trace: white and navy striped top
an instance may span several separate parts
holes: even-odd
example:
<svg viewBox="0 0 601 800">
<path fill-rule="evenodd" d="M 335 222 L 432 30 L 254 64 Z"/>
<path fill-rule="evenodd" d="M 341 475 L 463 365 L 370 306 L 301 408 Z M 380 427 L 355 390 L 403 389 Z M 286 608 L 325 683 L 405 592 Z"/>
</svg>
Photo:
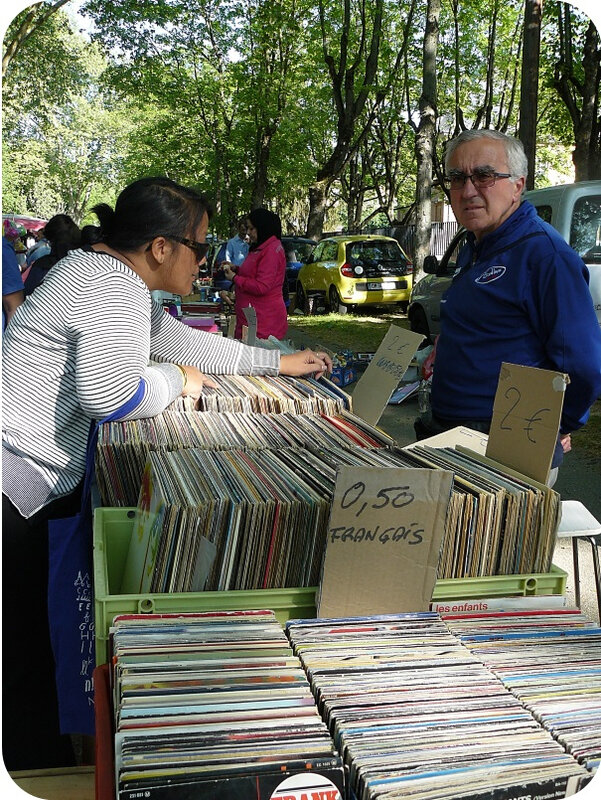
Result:
<svg viewBox="0 0 601 800">
<path fill-rule="evenodd" d="M 159 413 L 181 393 L 183 380 L 176 363 L 194 365 L 206 374 L 279 374 L 279 351 L 250 347 L 240 342 L 190 328 L 163 311 L 162 307 L 151 300 L 149 289 L 139 276 L 124 263 L 105 253 L 75 249 L 53 267 L 42 285 L 20 306 L 3 335 L 2 397 L 3 437 L 3 491 L 26 519 L 53 499 L 73 491 L 84 474 L 87 440 L 91 422 L 105 418 L 134 396 L 142 380 L 145 392 L 138 406 L 123 419 L 150 417 Z"/>
</svg>

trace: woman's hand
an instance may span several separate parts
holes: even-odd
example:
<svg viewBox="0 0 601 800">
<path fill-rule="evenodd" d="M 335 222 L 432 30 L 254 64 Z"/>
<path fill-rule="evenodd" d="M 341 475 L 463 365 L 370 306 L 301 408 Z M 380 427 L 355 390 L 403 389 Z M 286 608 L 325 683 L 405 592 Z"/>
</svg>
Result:
<svg viewBox="0 0 601 800">
<path fill-rule="evenodd" d="M 314 374 L 317 379 L 332 370 L 332 361 L 329 355 L 323 352 L 317 352 L 307 349 L 290 354 L 282 355 L 280 359 L 280 374 L 298 377 L 299 376 Z"/>
<path fill-rule="evenodd" d="M 233 280 L 233 278 L 236 273 L 235 268 L 234 270 L 234 265 L 229 262 L 222 262 L 221 266 L 224 272 L 225 277 L 229 280 Z"/>
<path fill-rule="evenodd" d="M 180 369 L 184 371 L 186 375 L 186 381 L 182 392 L 182 396 L 190 396 L 197 399 L 202 393 L 203 386 L 214 388 L 218 388 L 215 382 L 195 367 L 190 365 L 180 365 Z"/>
</svg>

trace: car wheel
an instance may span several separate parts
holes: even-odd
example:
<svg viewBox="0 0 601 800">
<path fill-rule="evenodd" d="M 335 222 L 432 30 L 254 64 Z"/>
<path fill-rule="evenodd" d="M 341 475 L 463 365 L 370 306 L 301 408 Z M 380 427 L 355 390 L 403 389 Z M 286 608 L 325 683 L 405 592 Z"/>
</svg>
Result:
<svg viewBox="0 0 601 800">
<path fill-rule="evenodd" d="M 429 338 L 430 334 L 429 327 L 426 315 L 424 311 L 421 307 L 417 306 L 411 311 L 409 319 L 410 321 L 410 327 L 411 331 L 422 334 Z"/>
<path fill-rule="evenodd" d="M 328 303 L 330 311 L 334 313 L 345 314 L 348 312 L 349 308 L 347 305 L 343 304 L 341 300 L 338 292 L 335 286 L 332 285 L 329 290 L 328 295 Z"/>
</svg>

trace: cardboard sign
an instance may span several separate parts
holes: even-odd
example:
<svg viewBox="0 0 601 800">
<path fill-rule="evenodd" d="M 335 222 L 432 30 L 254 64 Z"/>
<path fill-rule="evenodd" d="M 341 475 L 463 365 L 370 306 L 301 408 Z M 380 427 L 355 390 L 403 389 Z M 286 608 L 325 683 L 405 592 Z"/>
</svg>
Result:
<svg viewBox="0 0 601 800">
<path fill-rule="evenodd" d="M 343 466 L 339 469 L 328 529 L 326 549 L 318 600 L 318 617 L 340 617 L 428 610 L 434 587 L 448 504 L 452 486 L 452 472 L 441 470 Z"/>
<path fill-rule="evenodd" d="M 251 305 L 242 309 L 248 323 L 248 329 L 246 338 L 244 341 L 251 346 L 255 346 L 257 338 L 257 325 L 256 310 Z"/>
<path fill-rule="evenodd" d="M 427 446 L 439 448 L 454 447 L 461 445 L 477 453 L 486 454 L 486 450 L 488 441 L 488 435 L 464 426 L 458 426 L 449 430 L 418 441 L 409 443 L 403 449 L 411 449 L 417 446 Z"/>
<path fill-rule="evenodd" d="M 502 363 L 493 411 L 493 415 L 486 452 L 486 456 L 542 483 L 547 481 L 558 435 L 565 391 L 570 379 L 567 374 L 533 367 Z"/>
<path fill-rule="evenodd" d="M 353 412 L 372 425 L 376 425 L 392 394 L 403 377 L 424 336 L 392 324 L 353 392 Z"/>
</svg>

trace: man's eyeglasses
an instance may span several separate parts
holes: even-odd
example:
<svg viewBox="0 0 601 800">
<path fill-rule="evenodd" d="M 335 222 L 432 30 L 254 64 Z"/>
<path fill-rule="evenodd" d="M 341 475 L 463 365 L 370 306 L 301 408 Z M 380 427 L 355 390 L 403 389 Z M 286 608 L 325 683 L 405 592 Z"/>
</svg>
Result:
<svg viewBox="0 0 601 800">
<path fill-rule="evenodd" d="M 475 188 L 479 189 L 492 187 L 498 179 L 509 178 L 513 176 L 509 173 L 501 173 L 486 169 L 475 169 L 472 174 L 467 174 L 460 171 L 453 171 L 443 179 L 449 186 L 451 190 L 461 190 L 465 185 L 469 177 Z"/>
<path fill-rule="evenodd" d="M 170 236 L 166 238 L 170 238 L 184 245 L 193 250 L 197 257 L 198 264 L 200 264 L 207 254 L 210 245 L 206 242 L 201 243 L 184 237 Z"/>
</svg>

